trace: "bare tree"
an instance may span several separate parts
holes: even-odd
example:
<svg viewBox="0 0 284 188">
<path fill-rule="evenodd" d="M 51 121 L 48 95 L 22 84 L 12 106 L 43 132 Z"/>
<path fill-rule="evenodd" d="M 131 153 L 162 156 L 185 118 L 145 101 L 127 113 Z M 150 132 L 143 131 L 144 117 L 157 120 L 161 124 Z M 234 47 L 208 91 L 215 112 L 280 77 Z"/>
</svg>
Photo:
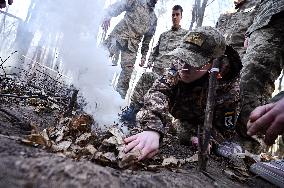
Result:
<svg viewBox="0 0 284 188">
<path fill-rule="evenodd" d="M 50 16 L 48 11 L 46 10 L 50 8 L 50 3 L 43 3 L 39 0 L 32 0 L 29 7 L 27 15 L 25 20 L 21 22 L 17 30 L 17 34 L 14 43 L 14 48 L 19 52 L 19 56 L 29 57 L 30 55 L 30 59 L 50 68 L 52 68 L 53 63 L 56 57 L 55 50 L 59 44 L 59 36 L 61 32 L 59 27 L 46 27 L 46 21 Z M 29 51 L 30 47 L 33 42 L 38 42 L 36 50 Z M 36 32 L 40 35 L 40 39 L 34 37 Z M 16 67 L 20 67 L 24 64 L 20 63 L 15 65 Z M 27 54 L 31 52 L 33 54 Z"/>
<path fill-rule="evenodd" d="M 207 6 L 208 0 L 203 0 L 201 3 L 201 0 L 195 0 L 195 2 L 193 6 L 192 13 L 192 18 L 189 30 L 192 30 L 194 23 L 196 23 L 196 27 L 198 27 L 202 26 L 203 21 L 204 17 L 205 10 Z"/>
<path fill-rule="evenodd" d="M 2 17 L 0 23 L 0 50 L 2 55 L 3 55 L 9 51 L 8 49 L 11 47 L 11 36 L 15 31 L 15 29 L 22 20 L 18 17 L 8 12 L 9 11 L 9 7 L 7 7 L 5 11 L 0 10 L 0 17 Z"/>
<path fill-rule="evenodd" d="M 35 25 L 37 15 L 35 15 L 35 11 L 38 7 L 38 0 L 32 0 L 29 7 L 26 19 L 23 21 L 21 20 L 18 26 L 15 40 L 14 41 L 13 48 L 18 51 L 19 58 L 21 58 L 22 55 L 26 56 L 30 47 L 31 44 L 34 37 L 34 33 L 28 28 L 32 25 Z M 19 67 L 19 69 L 22 65 L 22 63 L 20 62 L 15 62 L 15 67 Z"/>
</svg>

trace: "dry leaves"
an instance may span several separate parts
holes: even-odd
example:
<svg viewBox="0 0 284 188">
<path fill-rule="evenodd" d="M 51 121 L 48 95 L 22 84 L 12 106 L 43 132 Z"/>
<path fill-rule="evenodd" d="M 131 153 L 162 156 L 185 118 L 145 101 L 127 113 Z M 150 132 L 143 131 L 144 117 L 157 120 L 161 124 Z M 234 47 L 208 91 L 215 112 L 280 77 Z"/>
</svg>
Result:
<svg viewBox="0 0 284 188">
<path fill-rule="evenodd" d="M 128 152 L 128 153 L 121 156 L 120 155 L 121 159 L 118 164 L 119 167 L 122 168 L 126 168 L 135 164 L 138 160 L 138 158 L 141 154 L 140 150 L 136 150 L 132 152 Z"/>
<path fill-rule="evenodd" d="M 169 158 L 165 158 L 162 163 L 162 166 L 169 167 L 180 167 L 180 166 L 185 164 L 186 163 L 190 163 L 197 162 L 198 160 L 198 154 L 193 155 L 192 157 L 184 159 L 176 159 L 175 157 L 171 156 Z"/>
<path fill-rule="evenodd" d="M 229 170 L 225 170 L 223 171 L 226 176 L 233 180 L 238 181 L 244 183 L 247 179 L 241 176 L 236 175 L 233 171 Z"/>
<path fill-rule="evenodd" d="M 82 114 L 76 116 L 73 118 L 62 118 L 56 127 L 51 127 L 40 132 L 36 131 L 37 127 L 34 124 L 34 129 L 33 134 L 29 135 L 26 139 L 21 140 L 23 143 L 35 146 L 42 146 L 52 152 L 59 153 L 75 159 L 80 159 L 82 158 L 90 160 L 103 165 L 107 165 L 123 169 L 136 167 L 135 166 L 142 164 L 138 163 L 138 159 L 141 154 L 138 150 L 127 153 L 124 152 L 125 145 L 123 140 L 125 136 L 121 130 L 116 127 L 112 127 L 106 132 L 102 134 L 91 132 L 91 127 L 94 120 L 88 115 Z M 271 159 L 268 156 L 263 154 L 260 156 L 246 152 L 244 153 L 238 153 L 233 155 L 231 159 L 235 161 L 232 166 L 232 171 L 223 171 L 229 176 L 239 181 L 242 181 L 249 176 L 247 167 L 258 161 Z M 156 171 L 160 168 L 168 168 L 172 169 L 180 167 L 188 163 L 193 163 L 198 161 L 198 153 L 188 158 L 177 159 L 173 156 L 157 160 L 152 160 L 153 164 L 145 166 L 146 170 Z"/>
<path fill-rule="evenodd" d="M 70 131 L 80 132 L 82 133 L 91 132 L 91 126 L 93 123 L 94 122 L 92 117 L 90 115 L 84 114 L 80 114 L 82 115 L 79 115 L 72 119 L 70 124 L 69 127 L 71 129 Z"/>
</svg>

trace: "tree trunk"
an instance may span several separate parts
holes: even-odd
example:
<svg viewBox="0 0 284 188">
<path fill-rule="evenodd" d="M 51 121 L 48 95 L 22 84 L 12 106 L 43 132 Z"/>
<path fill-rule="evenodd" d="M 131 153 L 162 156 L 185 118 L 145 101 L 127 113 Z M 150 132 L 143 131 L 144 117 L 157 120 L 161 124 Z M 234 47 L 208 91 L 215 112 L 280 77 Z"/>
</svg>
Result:
<svg viewBox="0 0 284 188">
<path fill-rule="evenodd" d="M 196 3 L 193 7 L 192 12 L 192 18 L 189 30 L 191 31 L 193 27 L 194 22 L 195 24 L 196 18 L 197 8 Z"/>
<path fill-rule="evenodd" d="M 33 22 L 35 22 L 35 17 L 33 17 L 33 13 L 37 8 L 37 4 L 38 0 L 32 0 L 31 4 L 30 4 L 27 16 L 25 21 L 21 21 L 19 24 L 17 31 L 16 37 L 13 46 L 13 48 L 18 51 L 19 58 L 20 60 L 23 55 L 26 56 L 27 54 L 31 44 L 34 37 L 34 33 L 29 29 L 29 25 L 37 25 Z M 15 62 L 15 67 L 21 68 L 23 64 L 22 62 Z M 14 68 L 13 72 L 18 70 Z"/>
<path fill-rule="evenodd" d="M 203 21 L 206 7 L 208 2 L 208 0 L 203 0 L 202 4 L 201 5 L 201 0 L 195 0 L 195 2 L 193 6 L 192 13 L 192 18 L 191 23 L 189 29 L 190 30 L 192 30 L 194 23 L 196 23 L 196 27 L 198 27 L 202 26 Z"/>
<path fill-rule="evenodd" d="M 205 11 L 208 0 L 203 0 L 202 6 L 200 8 L 199 6 L 197 21 L 197 27 L 201 27 L 203 22 L 204 16 Z"/>
</svg>

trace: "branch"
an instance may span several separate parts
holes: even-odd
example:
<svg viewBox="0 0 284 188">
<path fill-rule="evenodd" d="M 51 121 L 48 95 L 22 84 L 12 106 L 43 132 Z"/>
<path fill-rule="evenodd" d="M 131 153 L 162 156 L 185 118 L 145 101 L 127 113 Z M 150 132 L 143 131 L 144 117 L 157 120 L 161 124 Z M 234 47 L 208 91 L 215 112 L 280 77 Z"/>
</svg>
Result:
<svg viewBox="0 0 284 188">
<path fill-rule="evenodd" d="M 20 119 L 8 111 L 4 109 L 1 109 L 0 107 L 0 112 L 1 112 L 8 116 L 12 118 L 13 119 L 9 119 L 9 121 L 13 122 L 11 123 L 16 123 L 16 124 L 21 126 L 23 129 L 23 130 L 27 131 L 31 131 L 31 124 L 25 121 L 20 120 Z"/>
<path fill-rule="evenodd" d="M 21 120 L 17 117 L 9 112 L 7 110 L 3 109 L 0 108 L 0 112 L 2 112 L 6 114 L 8 116 L 12 117 L 14 121 L 21 122 Z"/>
<path fill-rule="evenodd" d="M 211 2 L 206 5 L 206 7 L 207 7 L 215 1 L 216 0 L 212 0 Z"/>
<path fill-rule="evenodd" d="M 24 21 L 22 19 L 16 16 L 9 13 L 5 12 L 1 10 L 0 9 L 0 13 L 1 13 L 5 15 L 16 19 L 20 21 Z"/>
<path fill-rule="evenodd" d="M 18 52 L 16 51 L 12 52 L 4 61 L 0 56 L 1 63 L 0 66 L 1 66 L 14 54 Z"/>
<path fill-rule="evenodd" d="M 220 71 L 214 71 L 210 73 L 209 84 L 209 88 L 208 92 L 206 108 L 205 115 L 204 125 L 203 127 L 199 126 L 198 133 L 199 144 L 198 149 L 199 150 L 198 154 L 199 170 L 201 171 L 205 171 L 206 169 L 208 158 L 208 149 L 211 133 L 213 117 L 215 105 L 216 88 L 217 82 L 217 76 L 219 72 Z M 221 58 L 220 58 L 213 60 L 213 68 L 219 68 L 221 63 Z"/>
<path fill-rule="evenodd" d="M 25 96 L 21 96 L 13 94 L 0 94 L 0 97 L 7 97 L 14 98 L 25 99 L 36 98 L 50 101 L 51 102 L 59 104 L 65 106 L 66 104 L 62 102 L 57 101 L 48 96 L 40 95 L 35 95 Z"/>
</svg>

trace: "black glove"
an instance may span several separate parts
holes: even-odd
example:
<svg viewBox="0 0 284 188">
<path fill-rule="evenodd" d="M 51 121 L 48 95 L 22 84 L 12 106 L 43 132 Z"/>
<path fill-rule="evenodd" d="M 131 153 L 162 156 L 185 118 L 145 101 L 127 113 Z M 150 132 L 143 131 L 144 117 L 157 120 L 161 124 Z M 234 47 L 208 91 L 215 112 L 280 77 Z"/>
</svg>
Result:
<svg viewBox="0 0 284 188">
<path fill-rule="evenodd" d="M 6 8 L 6 0 L 0 0 L 0 10 L 2 8 Z M 12 5 L 13 1 L 14 0 L 8 0 L 8 4 L 11 5 Z"/>
<path fill-rule="evenodd" d="M 3 8 L 7 7 L 6 6 L 6 4 L 5 0 L 0 0 L 0 9 Z"/>
</svg>

